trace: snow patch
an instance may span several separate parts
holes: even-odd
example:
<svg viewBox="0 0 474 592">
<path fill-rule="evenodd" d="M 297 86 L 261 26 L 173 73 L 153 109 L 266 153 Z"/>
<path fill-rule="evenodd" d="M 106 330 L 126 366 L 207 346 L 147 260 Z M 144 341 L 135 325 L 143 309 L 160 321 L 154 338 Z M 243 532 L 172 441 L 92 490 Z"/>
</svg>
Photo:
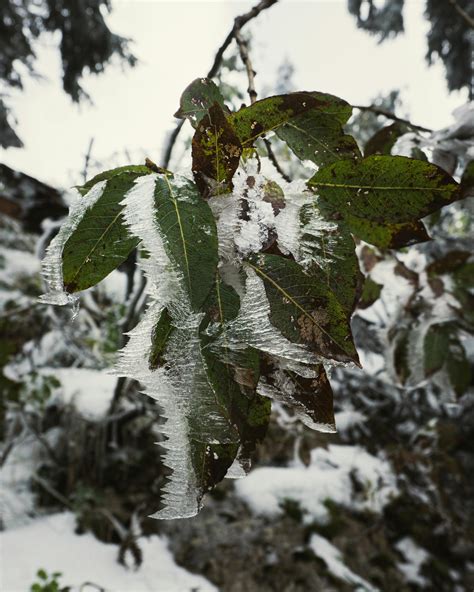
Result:
<svg viewBox="0 0 474 592">
<path fill-rule="evenodd" d="M 272 516 L 282 513 L 281 504 L 287 499 L 297 501 L 306 513 L 305 522 L 309 523 L 315 520 L 320 523 L 326 523 L 329 518 L 329 514 L 324 502 L 329 499 L 346 507 L 358 510 L 368 510 L 379 514 L 385 505 L 397 494 L 396 480 L 388 462 L 369 454 L 360 446 L 329 445 L 327 450 L 322 448 L 313 449 L 311 453 L 311 464 L 307 467 L 291 467 L 285 468 L 267 467 L 256 469 L 244 480 L 236 483 L 236 491 L 247 503 L 256 514 Z M 358 493 L 354 491 L 351 475 L 362 485 L 362 491 Z"/>
<path fill-rule="evenodd" d="M 81 535 L 75 534 L 75 516 L 71 513 L 61 513 L 38 519 L 26 526 L 0 533 L 0 538 L 2 561 L 2 590 L 10 592 L 23 592 L 30 589 L 31 584 L 36 580 L 36 572 L 40 567 L 50 573 L 57 571 L 63 573 L 59 584 L 71 586 L 71 592 L 80 592 L 83 582 L 91 582 L 104 589 L 119 592 L 155 592 L 159 590 L 170 592 L 182 592 L 194 590 L 201 592 L 218 592 L 216 588 L 202 576 L 191 574 L 176 564 L 164 538 L 156 536 L 141 538 L 137 541 L 143 554 L 143 564 L 134 572 L 117 563 L 117 546 L 110 544 L 104 544 L 89 533 Z"/>
</svg>

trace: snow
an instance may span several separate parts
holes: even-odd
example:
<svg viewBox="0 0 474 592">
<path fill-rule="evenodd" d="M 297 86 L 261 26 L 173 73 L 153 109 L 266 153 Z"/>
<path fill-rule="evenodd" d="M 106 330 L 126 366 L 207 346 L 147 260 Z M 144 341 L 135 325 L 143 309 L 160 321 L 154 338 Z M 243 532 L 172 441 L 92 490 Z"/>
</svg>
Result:
<svg viewBox="0 0 474 592">
<path fill-rule="evenodd" d="M 376 592 L 378 589 L 369 584 L 368 582 L 353 572 L 344 564 L 341 552 L 324 538 L 317 534 L 312 534 L 309 545 L 313 552 L 326 563 L 327 567 L 331 573 L 339 579 L 351 584 L 355 585 L 354 591 L 367 592 Z"/>
<path fill-rule="evenodd" d="M 335 413 L 335 421 L 338 434 L 339 433 L 343 433 L 352 428 L 360 425 L 364 423 L 367 419 L 365 415 L 359 411 L 351 409 L 345 409 Z"/>
<path fill-rule="evenodd" d="M 40 261 L 34 254 L 16 249 L 2 248 L 1 255 L 2 263 L 0 266 L 0 280 L 10 282 L 14 279 L 36 275 L 40 270 Z"/>
<path fill-rule="evenodd" d="M 244 480 L 235 483 L 237 494 L 249 505 L 253 512 L 271 517 L 282 513 L 281 505 L 287 498 L 299 502 L 301 509 L 306 512 L 305 523 L 314 521 L 325 524 L 330 517 L 324 502 L 329 499 L 346 507 L 380 513 L 383 508 L 397 493 L 395 476 L 387 462 L 368 453 L 362 448 L 357 446 L 329 445 L 327 449 L 320 448 L 312 449 L 309 467 L 266 467 L 256 469 Z M 361 493 L 354 492 L 351 474 L 364 486 Z"/>
<path fill-rule="evenodd" d="M 164 538 L 156 536 L 138 539 L 138 544 L 143 554 L 143 564 L 136 570 L 127 569 L 117 562 L 117 546 L 103 543 L 89 533 L 79 535 L 75 534 L 75 516 L 71 513 L 62 513 L 36 519 L 29 525 L 0 533 L 0 539 L 2 563 L 1 588 L 4 592 L 25 592 L 36 579 L 35 575 L 38 569 L 42 567 L 47 573 L 62 572 L 60 584 L 73 587 L 71 592 L 78 592 L 84 582 L 90 582 L 111 592 L 191 592 L 192 590 L 202 592 L 218 592 L 216 588 L 202 576 L 191 574 L 176 564 Z"/>
<path fill-rule="evenodd" d="M 113 397 L 115 387 L 117 381 L 116 377 L 109 374 L 105 371 L 83 368 L 42 368 L 41 373 L 45 375 L 51 375 L 58 379 L 61 384 L 55 396 L 65 405 L 73 405 L 84 418 L 91 420 L 100 420 L 106 415 Z"/>
<path fill-rule="evenodd" d="M 408 582 L 424 587 L 427 583 L 426 579 L 420 574 L 420 570 L 423 564 L 429 557 L 429 553 L 419 546 L 410 537 L 406 537 L 397 542 L 396 547 L 400 553 L 404 556 L 405 561 L 398 564 L 398 568 L 404 575 Z"/>
</svg>

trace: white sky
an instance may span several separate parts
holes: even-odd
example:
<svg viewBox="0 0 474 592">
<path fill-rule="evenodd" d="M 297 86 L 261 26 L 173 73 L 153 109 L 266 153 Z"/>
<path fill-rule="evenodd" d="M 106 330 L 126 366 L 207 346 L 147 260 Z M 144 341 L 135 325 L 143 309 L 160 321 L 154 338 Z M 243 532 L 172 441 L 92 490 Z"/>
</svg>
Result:
<svg viewBox="0 0 474 592">
<path fill-rule="evenodd" d="M 56 37 L 46 36 L 39 41 L 37 68 L 44 78 L 40 80 L 27 79 L 23 93 L 12 93 L 10 102 L 18 120 L 18 131 L 26 148 L 3 151 L 2 162 L 56 186 L 68 186 L 80 182 L 85 152 L 92 136 L 94 140 L 93 157 L 113 165 L 127 164 L 126 149 L 134 162 L 142 162 L 144 153 L 159 163 L 167 131 L 173 127 L 173 115 L 179 104 L 179 96 L 188 83 L 209 70 L 216 51 L 229 31 L 233 18 L 252 7 L 257 1 L 203 0 L 112 0 L 113 11 L 108 20 L 111 30 L 134 40 L 133 50 L 142 62 L 133 70 L 111 65 L 103 75 L 86 77 L 83 84 L 95 103 L 75 106 L 62 90 L 60 76 L 61 68 Z M 427 22 L 423 19 L 424 0 L 407 0 L 405 15 L 406 34 L 379 46 L 374 38 L 356 28 L 355 21 L 348 13 L 345 0 L 282 0 L 262 14 L 250 26 L 254 38 L 253 57 L 258 91 L 275 85 L 278 67 L 286 57 L 296 68 L 294 80 L 298 89 L 324 91 L 338 95 L 354 104 L 367 104 L 377 95 L 399 87 L 413 122 L 438 129 L 450 123 L 452 110 L 467 101 L 467 93 L 447 93 L 442 65 L 428 68 L 425 62 Z"/>
</svg>

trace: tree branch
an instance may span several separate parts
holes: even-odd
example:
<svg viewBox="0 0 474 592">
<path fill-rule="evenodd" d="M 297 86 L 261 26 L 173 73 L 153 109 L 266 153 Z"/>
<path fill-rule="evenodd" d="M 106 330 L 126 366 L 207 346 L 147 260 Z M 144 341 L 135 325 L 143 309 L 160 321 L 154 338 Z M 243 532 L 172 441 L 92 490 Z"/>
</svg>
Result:
<svg viewBox="0 0 474 592">
<path fill-rule="evenodd" d="M 259 3 L 246 13 L 235 18 L 233 26 L 222 44 L 217 51 L 211 68 L 207 74 L 207 78 L 211 78 L 215 77 L 221 67 L 224 53 L 234 39 L 239 35 L 242 28 L 251 20 L 258 16 L 264 10 L 269 8 L 278 2 L 278 0 L 261 0 Z M 183 119 L 177 125 L 169 137 L 162 164 L 162 168 L 168 168 L 171 158 L 173 149 L 182 127 L 185 124 Z"/>
<path fill-rule="evenodd" d="M 471 29 L 474 29 L 474 18 L 473 18 L 458 4 L 457 0 L 449 0 L 450 3 Z"/>
<path fill-rule="evenodd" d="M 411 123 L 410 121 L 399 117 L 394 114 L 383 109 L 378 108 L 374 106 L 367 106 L 353 105 L 352 107 L 361 111 L 371 112 L 377 115 L 380 115 L 397 122 L 402 123 L 410 127 L 419 131 L 428 132 L 432 134 L 433 130 L 422 126 Z"/>
</svg>

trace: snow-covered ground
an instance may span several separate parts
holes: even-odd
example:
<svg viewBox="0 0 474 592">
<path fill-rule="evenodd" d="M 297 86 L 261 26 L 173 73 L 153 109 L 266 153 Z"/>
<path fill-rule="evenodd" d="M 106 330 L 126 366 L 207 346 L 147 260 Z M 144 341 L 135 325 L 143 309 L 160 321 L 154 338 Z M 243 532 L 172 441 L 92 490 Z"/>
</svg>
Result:
<svg viewBox="0 0 474 592">
<path fill-rule="evenodd" d="M 0 533 L 0 589 L 4 592 L 27 592 L 33 582 L 37 581 L 36 573 L 40 567 L 50 574 L 57 572 L 63 573 L 59 581 L 62 586 L 71 586 L 71 592 L 99 590 L 98 586 L 109 592 L 217 592 L 216 588 L 204 578 L 190 573 L 175 564 L 171 553 L 168 549 L 166 539 L 156 536 L 140 539 L 139 544 L 143 554 L 143 563 L 137 570 L 125 568 L 117 562 L 117 546 L 100 542 L 90 533 L 79 535 L 75 534 L 75 519 L 73 513 L 60 513 L 37 519 L 25 526 Z M 90 582 L 89 586 L 81 586 L 86 582 Z"/>
</svg>

